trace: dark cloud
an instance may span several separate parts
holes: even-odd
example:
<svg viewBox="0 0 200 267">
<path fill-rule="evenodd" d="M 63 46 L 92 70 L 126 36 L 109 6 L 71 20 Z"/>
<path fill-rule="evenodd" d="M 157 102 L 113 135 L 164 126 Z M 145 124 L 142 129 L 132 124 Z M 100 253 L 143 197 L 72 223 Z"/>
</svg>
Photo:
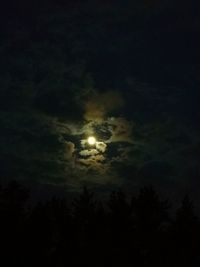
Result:
<svg viewBox="0 0 200 267">
<path fill-rule="evenodd" d="M 99 141 L 107 140 L 112 136 L 112 132 L 110 128 L 109 127 L 108 122 L 104 121 L 106 122 L 98 123 L 93 123 L 93 125 L 92 126 L 95 133 L 95 135 Z"/>
</svg>

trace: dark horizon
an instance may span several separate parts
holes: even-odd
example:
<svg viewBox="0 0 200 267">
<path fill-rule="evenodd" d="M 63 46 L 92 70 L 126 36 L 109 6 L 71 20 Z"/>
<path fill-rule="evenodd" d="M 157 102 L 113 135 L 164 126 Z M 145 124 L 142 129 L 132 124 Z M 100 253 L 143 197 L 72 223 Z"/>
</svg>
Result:
<svg viewBox="0 0 200 267">
<path fill-rule="evenodd" d="M 13 181 L 5 187 L 1 187 L 0 191 L 1 241 L 1 260 L 9 264 L 35 265 L 39 263 L 54 266 L 141 266 L 153 265 L 158 266 L 198 266 L 200 260 L 199 256 L 200 226 L 199 220 L 194 211 L 193 203 L 188 196 L 185 196 L 179 206 L 173 210 L 171 201 L 160 198 L 159 194 L 151 187 L 142 187 L 136 196 L 132 193 L 131 197 L 120 191 L 112 191 L 106 201 L 97 200 L 95 194 L 86 188 L 70 202 L 66 197 L 54 197 L 46 201 L 39 202 L 34 205 L 30 204 L 29 196 L 30 192 L 18 183 Z"/>
</svg>

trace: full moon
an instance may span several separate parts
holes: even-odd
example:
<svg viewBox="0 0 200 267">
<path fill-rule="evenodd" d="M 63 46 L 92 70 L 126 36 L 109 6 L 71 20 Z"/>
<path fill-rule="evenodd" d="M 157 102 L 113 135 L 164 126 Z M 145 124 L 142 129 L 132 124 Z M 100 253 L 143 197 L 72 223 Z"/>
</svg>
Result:
<svg viewBox="0 0 200 267">
<path fill-rule="evenodd" d="M 96 144 L 96 140 L 95 137 L 91 136 L 89 137 L 88 137 L 87 141 L 90 146 L 91 144 L 91 146 Z"/>
</svg>

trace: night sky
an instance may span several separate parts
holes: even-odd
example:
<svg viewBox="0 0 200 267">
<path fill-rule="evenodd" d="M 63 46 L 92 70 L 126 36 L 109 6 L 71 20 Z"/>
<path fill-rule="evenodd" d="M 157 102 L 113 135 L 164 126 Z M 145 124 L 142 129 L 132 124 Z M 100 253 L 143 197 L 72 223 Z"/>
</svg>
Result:
<svg viewBox="0 0 200 267">
<path fill-rule="evenodd" d="M 156 0 L 98 1 L 41 1 L 9 0 L 1 4 L 0 25 L 0 135 L 0 179 L 4 183 L 15 179 L 33 188 L 49 188 L 56 192 L 66 191 L 74 193 L 79 192 L 84 184 L 103 195 L 108 190 L 121 188 L 127 191 L 133 191 L 144 185 L 151 184 L 165 194 L 178 199 L 188 192 L 196 202 L 200 204 L 199 190 L 200 182 L 200 100 L 200 19 L 199 14 L 200 6 L 197 0 L 170 0 L 160 1 Z M 88 137 L 95 137 L 94 145 L 88 143 Z"/>
</svg>

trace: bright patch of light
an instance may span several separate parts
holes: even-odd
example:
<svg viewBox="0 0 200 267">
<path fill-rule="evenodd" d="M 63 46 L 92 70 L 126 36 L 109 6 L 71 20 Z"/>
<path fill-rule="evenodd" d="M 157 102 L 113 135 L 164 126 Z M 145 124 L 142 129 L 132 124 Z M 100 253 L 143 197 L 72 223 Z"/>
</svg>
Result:
<svg viewBox="0 0 200 267">
<path fill-rule="evenodd" d="M 88 137 L 87 141 L 90 146 L 91 144 L 91 146 L 96 144 L 96 140 L 95 137 L 91 136 L 89 137 Z"/>
</svg>

